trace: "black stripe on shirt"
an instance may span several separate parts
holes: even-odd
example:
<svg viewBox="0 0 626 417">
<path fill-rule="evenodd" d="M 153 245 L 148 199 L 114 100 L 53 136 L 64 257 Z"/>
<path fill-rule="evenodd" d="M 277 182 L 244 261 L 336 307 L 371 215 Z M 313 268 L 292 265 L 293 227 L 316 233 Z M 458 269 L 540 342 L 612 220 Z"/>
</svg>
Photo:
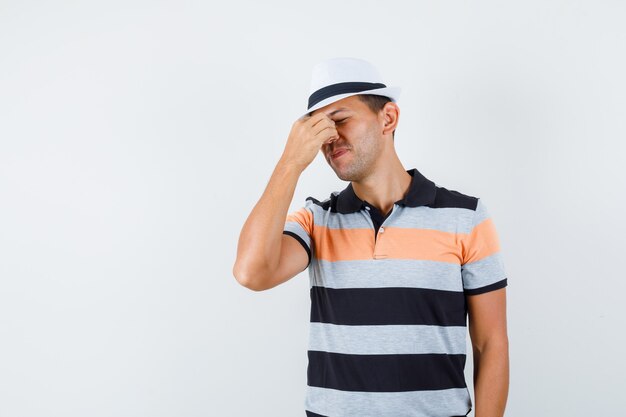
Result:
<svg viewBox="0 0 626 417">
<path fill-rule="evenodd" d="M 355 288 L 339 289 L 316 286 L 310 287 L 311 308 L 310 321 L 343 325 L 428 325 L 451 326 L 466 326 L 467 303 L 463 292 L 416 288 L 393 287 L 375 288 Z"/>
<path fill-rule="evenodd" d="M 456 388 L 465 388 L 464 369 L 466 358 L 466 354 L 410 354 L 366 355 L 348 354 L 308 350 L 307 384 L 312 386 L 349 391 L 382 392 L 396 392 L 422 390 L 436 390 Z"/>
</svg>

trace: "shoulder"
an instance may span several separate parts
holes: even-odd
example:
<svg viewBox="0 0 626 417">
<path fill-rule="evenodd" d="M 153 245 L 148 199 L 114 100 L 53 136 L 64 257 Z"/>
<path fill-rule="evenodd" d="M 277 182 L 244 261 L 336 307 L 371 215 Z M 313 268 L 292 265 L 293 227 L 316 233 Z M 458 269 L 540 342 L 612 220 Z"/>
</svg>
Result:
<svg viewBox="0 0 626 417">
<path fill-rule="evenodd" d="M 482 198 L 446 188 L 436 184 L 437 193 L 433 207 L 438 208 L 455 208 L 460 210 L 455 210 L 463 224 L 470 228 L 483 222 L 491 217 L 490 213 Z"/>
<path fill-rule="evenodd" d="M 307 207 L 314 212 L 317 211 L 327 211 L 336 212 L 337 198 L 340 192 L 338 191 L 333 191 L 328 198 L 321 200 L 311 196 L 308 196 L 305 201 L 305 207 Z"/>
<path fill-rule="evenodd" d="M 433 204 L 434 208 L 460 208 L 475 211 L 479 205 L 480 198 L 475 196 L 464 193 L 444 187 L 438 184 L 435 184 L 436 188 L 436 196 Z"/>
</svg>

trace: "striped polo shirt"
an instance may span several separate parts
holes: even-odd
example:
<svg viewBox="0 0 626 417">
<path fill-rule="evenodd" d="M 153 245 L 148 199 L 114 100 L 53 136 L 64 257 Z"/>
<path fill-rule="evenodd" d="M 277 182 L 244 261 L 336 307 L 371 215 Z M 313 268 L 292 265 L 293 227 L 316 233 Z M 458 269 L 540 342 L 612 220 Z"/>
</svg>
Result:
<svg viewBox="0 0 626 417">
<path fill-rule="evenodd" d="M 324 202 L 308 196 L 304 206 L 288 214 L 283 233 L 292 236 L 302 244 L 309 257 L 310 296 L 311 304 L 309 331 L 306 399 L 304 403 L 307 416 L 344 417 L 446 417 L 467 415 L 472 410 L 472 401 L 465 381 L 467 297 L 506 287 L 507 282 L 495 227 L 481 199 L 439 186 L 425 177 L 416 168 L 407 171 L 412 177 L 410 187 L 404 198 L 396 202 L 386 218 L 372 205 L 356 196 L 351 183 L 340 192 L 334 191 Z"/>
</svg>

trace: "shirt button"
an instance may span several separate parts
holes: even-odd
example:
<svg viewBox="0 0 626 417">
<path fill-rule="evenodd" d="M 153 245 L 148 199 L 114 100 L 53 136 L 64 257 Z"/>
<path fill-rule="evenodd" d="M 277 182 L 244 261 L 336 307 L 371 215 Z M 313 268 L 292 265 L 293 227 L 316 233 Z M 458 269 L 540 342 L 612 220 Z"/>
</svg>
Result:
<svg viewBox="0 0 626 417">
<path fill-rule="evenodd" d="M 368 206 L 365 207 L 366 210 L 370 210 L 370 207 Z"/>
<path fill-rule="evenodd" d="M 383 233 L 384 231 L 384 227 L 380 227 L 379 231 L 381 232 L 379 233 Z"/>
</svg>

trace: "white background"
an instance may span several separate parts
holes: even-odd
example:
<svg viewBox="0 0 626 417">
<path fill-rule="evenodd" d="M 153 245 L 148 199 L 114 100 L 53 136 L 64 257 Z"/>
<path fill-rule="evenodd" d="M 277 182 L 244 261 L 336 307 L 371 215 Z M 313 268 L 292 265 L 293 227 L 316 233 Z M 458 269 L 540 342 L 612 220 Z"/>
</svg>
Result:
<svg viewBox="0 0 626 417">
<path fill-rule="evenodd" d="M 307 271 L 268 292 L 253 292 L 239 285 L 231 274 L 240 228 L 264 189 L 295 119 L 306 110 L 311 69 L 316 62 L 336 55 L 368 59 L 378 67 L 387 84 L 403 87 L 395 146 L 406 169 L 415 167 L 439 185 L 484 199 L 497 226 L 509 282 L 507 289 L 511 374 L 506 416 L 605 416 L 623 414 L 625 322 L 624 289 L 626 90 L 626 5 L 620 1 L 420 1 L 304 1 L 300 2 L 64 1 L 48 2 L 0 1 L 0 417 L 66 416 L 303 416 L 309 310 L 309 284 Z M 320 155 L 301 176 L 291 210 L 301 207 L 307 195 L 322 199 L 345 187 Z M 471 348 L 465 375 L 473 395 Z"/>
</svg>

